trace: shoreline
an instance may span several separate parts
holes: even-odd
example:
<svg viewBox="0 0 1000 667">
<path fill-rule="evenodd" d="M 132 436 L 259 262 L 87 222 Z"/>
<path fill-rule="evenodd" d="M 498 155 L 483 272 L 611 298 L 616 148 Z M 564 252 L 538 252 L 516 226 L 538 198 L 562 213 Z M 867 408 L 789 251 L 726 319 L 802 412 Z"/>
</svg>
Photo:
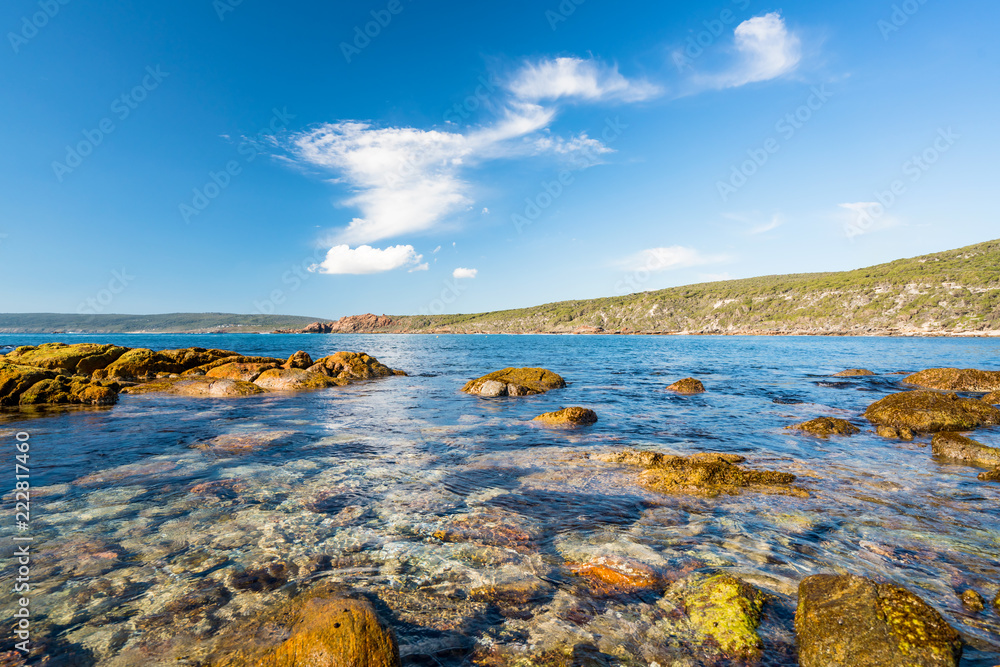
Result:
<svg viewBox="0 0 1000 667">
<path fill-rule="evenodd" d="M 603 332 L 583 331 L 540 331 L 506 332 L 433 330 L 427 331 L 367 331 L 320 333 L 306 332 L 240 331 L 225 332 L 193 331 L 173 332 L 169 331 L 83 331 L 73 332 L 1 331 L 0 335 L 77 336 L 120 335 L 179 335 L 183 336 L 234 335 L 342 336 L 347 335 L 416 335 L 495 336 L 654 336 L 677 337 L 833 337 L 856 338 L 1000 338 L 1000 331 L 972 332 L 915 332 L 892 330 L 881 330 L 861 333 L 840 331 L 758 331 L 712 332 L 609 331 Z"/>
</svg>

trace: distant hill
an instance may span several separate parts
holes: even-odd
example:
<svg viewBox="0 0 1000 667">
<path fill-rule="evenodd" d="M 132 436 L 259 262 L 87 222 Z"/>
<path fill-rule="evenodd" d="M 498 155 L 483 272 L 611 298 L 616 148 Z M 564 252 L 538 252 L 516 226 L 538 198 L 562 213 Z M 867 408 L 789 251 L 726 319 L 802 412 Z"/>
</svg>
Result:
<svg viewBox="0 0 1000 667">
<path fill-rule="evenodd" d="M 46 333 L 55 332 L 100 333 L 206 333 L 218 331 L 232 333 L 270 332 L 279 329 L 301 329 L 311 323 L 316 322 L 318 318 L 276 315 L 247 315 L 216 313 L 182 313 L 155 315 L 127 315 L 105 314 L 88 315 L 41 313 L 28 314 L 0 314 L 0 333 Z"/>
<path fill-rule="evenodd" d="M 511 333 L 542 332 L 601 332 L 732 334 L 906 334 L 1000 333 L 1000 239 L 960 249 L 844 272 L 783 275 L 700 284 L 616 297 L 554 303 L 535 307 L 480 314 L 393 318 L 393 324 L 379 331 Z"/>
</svg>

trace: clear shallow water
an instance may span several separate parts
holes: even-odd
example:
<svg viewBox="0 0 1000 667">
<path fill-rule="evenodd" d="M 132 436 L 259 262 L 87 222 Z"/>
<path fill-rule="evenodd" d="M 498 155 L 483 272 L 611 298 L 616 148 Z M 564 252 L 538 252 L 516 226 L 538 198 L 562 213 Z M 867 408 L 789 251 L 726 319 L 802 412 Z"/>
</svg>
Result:
<svg viewBox="0 0 1000 667">
<path fill-rule="evenodd" d="M 980 483 L 977 468 L 935 462 L 927 440 L 908 443 L 885 441 L 870 433 L 821 441 L 782 430 L 787 425 L 826 414 L 856 421 L 870 403 L 901 388 L 894 372 L 942 366 L 1000 369 L 1000 340 L 706 337 L 141 335 L 3 336 L 0 345 L 95 341 L 158 349 L 201 346 L 283 358 L 302 348 L 316 358 L 344 349 L 366 352 L 411 375 L 315 393 L 227 400 L 124 395 L 114 409 L 0 413 L 0 434 L 7 443 L 18 430 L 31 433 L 36 637 L 68 664 L 130 665 L 197 664 L 215 634 L 239 618 L 282 604 L 308 579 L 326 578 L 378 596 L 396 626 L 406 664 L 461 665 L 490 642 L 538 647 L 564 634 L 627 645 L 654 642 L 631 613 L 650 600 L 590 601 L 565 566 L 598 555 L 628 555 L 669 571 L 730 570 L 774 594 L 764 631 L 772 664 L 794 664 L 790 630 L 797 583 L 818 572 L 851 572 L 901 583 L 930 601 L 973 643 L 964 665 L 1000 663 L 1000 619 L 994 610 L 969 615 L 957 595 L 970 586 L 991 600 L 1000 586 L 1000 485 Z M 712 499 L 661 496 L 636 487 L 633 471 L 588 460 L 583 455 L 627 446 L 677 453 L 728 451 L 746 455 L 751 466 L 796 473 L 811 498 L 750 494 Z M 504 366 L 545 366 L 565 376 L 570 387 L 536 398 L 484 400 L 458 393 L 465 381 Z M 528 423 L 533 416 L 570 404 L 594 408 L 601 421 L 582 431 L 549 431 Z M 273 433 L 272 446 L 237 457 L 195 448 L 217 436 Z M 532 593 L 516 612 L 474 603 L 476 590 L 491 586 L 527 587 Z M 288 566 L 270 591 L 235 588 L 233 574 L 277 560 Z M 673 381 L 689 375 L 704 380 L 708 394 L 684 398 L 663 391 Z M 828 375 L 852 366 L 871 368 L 879 377 L 837 380 Z M 1000 447 L 1000 429 L 984 429 L 976 439 Z M 6 556 L 11 552 L 9 520 L 0 529 Z M 4 587 L 14 571 L 4 558 Z"/>
</svg>

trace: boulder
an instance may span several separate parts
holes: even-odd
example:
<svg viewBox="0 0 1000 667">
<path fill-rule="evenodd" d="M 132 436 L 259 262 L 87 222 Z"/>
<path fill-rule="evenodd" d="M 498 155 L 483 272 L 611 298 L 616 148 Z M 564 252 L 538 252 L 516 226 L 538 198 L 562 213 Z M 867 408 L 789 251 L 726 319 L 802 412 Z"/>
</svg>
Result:
<svg viewBox="0 0 1000 667">
<path fill-rule="evenodd" d="M 240 356 L 237 352 L 224 350 L 199 348 L 171 349 L 160 351 L 159 354 L 169 359 L 184 371 L 220 360 L 229 359 Z"/>
<path fill-rule="evenodd" d="M 1000 371 L 984 371 L 973 369 L 937 368 L 918 372 L 903 379 L 904 383 L 935 390 L 969 392 L 991 392 L 1000 390 Z"/>
<path fill-rule="evenodd" d="M 232 363 L 253 364 L 260 364 L 271 365 L 275 368 L 281 367 L 285 360 L 276 358 L 268 357 L 246 356 L 238 355 L 236 356 L 219 358 L 215 360 L 187 370 L 182 373 L 185 375 L 205 375 L 210 371 L 218 367 Z"/>
<path fill-rule="evenodd" d="M 796 479 L 795 475 L 781 472 L 749 470 L 735 464 L 746 461 L 742 456 L 722 453 L 701 453 L 686 457 L 628 450 L 621 452 L 590 457 L 607 462 L 640 465 L 646 468 L 639 476 L 639 483 L 646 488 L 660 493 L 702 495 L 713 497 L 723 493 L 737 495 L 745 490 L 783 493 L 789 495 L 808 496 L 807 492 L 791 485 Z"/>
<path fill-rule="evenodd" d="M 1000 391 L 994 391 L 982 397 L 983 401 L 991 405 L 1000 405 Z"/>
<path fill-rule="evenodd" d="M 394 632 L 380 620 L 371 604 L 365 600 L 313 598 L 304 604 L 296 622 L 289 630 L 288 638 L 262 655 L 243 654 L 224 660 L 220 664 L 232 667 L 398 667 L 400 663 L 399 649 Z"/>
<path fill-rule="evenodd" d="M 705 388 L 702 382 L 694 378 L 686 378 L 669 385 L 668 390 L 681 394 L 691 395 L 703 393 L 705 392 Z"/>
<path fill-rule="evenodd" d="M 328 377 L 320 373 L 299 369 L 291 369 L 275 368 L 263 372 L 254 382 L 258 387 L 273 391 L 298 391 L 327 388 L 334 386 L 341 386 L 347 384 L 346 380 Z"/>
<path fill-rule="evenodd" d="M 103 345 L 88 343 L 69 345 L 62 343 L 46 343 L 36 347 L 30 346 L 19 347 L 6 355 L 6 360 L 13 363 L 70 373 L 90 374 L 99 369 L 106 367 L 128 351 L 128 348 L 111 345 Z"/>
<path fill-rule="evenodd" d="M 571 407 L 540 415 L 532 420 L 550 426 L 575 426 L 588 425 L 598 422 L 597 414 L 592 410 L 580 407 Z"/>
<path fill-rule="evenodd" d="M 822 417 L 798 424 L 785 427 L 788 430 L 797 430 L 806 432 L 816 436 L 826 438 L 832 435 L 841 435 L 848 436 L 860 433 L 860 429 L 846 420 L 836 418 Z"/>
<path fill-rule="evenodd" d="M 18 364 L 7 363 L 5 356 L 0 362 L 0 406 L 13 406 L 18 404 L 22 394 L 37 383 L 54 378 L 56 374 L 52 371 L 40 368 Z"/>
<path fill-rule="evenodd" d="M 494 372 L 467 383 L 463 388 L 462 392 L 485 397 L 512 396 L 525 396 L 542 394 L 554 389 L 563 388 L 567 385 L 562 377 L 546 369 L 540 368 L 514 368 L 510 367 Z"/>
<path fill-rule="evenodd" d="M 1000 466 L 1000 449 L 984 445 L 960 434 L 952 432 L 944 432 L 934 435 L 932 442 L 932 452 L 934 456 L 965 462 L 986 467 Z"/>
<path fill-rule="evenodd" d="M 54 378 L 42 380 L 34 384 L 20 395 L 19 404 L 23 406 L 32 405 L 58 405 L 73 404 L 102 406 L 113 405 L 117 402 L 120 387 L 117 383 L 94 381 L 89 377 L 79 376 L 69 377 L 61 375 Z"/>
<path fill-rule="evenodd" d="M 112 363 L 104 368 L 94 371 L 93 375 L 94 379 L 110 379 L 126 381 L 138 381 L 155 377 L 159 373 L 178 373 L 184 370 L 183 365 L 167 355 L 162 354 L 146 348 L 135 348 L 125 353 Z"/>
<path fill-rule="evenodd" d="M 965 608 L 975 613 L 981 612 L 985 609 L 986 601 L 978 592 L 973 589 L 968 589 L 962 593 L 960 597 Z"/>
<path fill-rule="evenodd" d="M 979 400 L 961 398 L 954 394 L 948 394 L 931 391 L 911 391 L 891 395 L 871 405 L 863 415 L 878 427 L 877 432 L 884 437 L 898 437 L 909 440 L 917 433 L 933 433 L 943 431 L 968 431 L 980 426 L 1000 424 L 1000 410 Z"/>
<path fill-rule="evenodd" d="M 963 645 L 958 633 L 932 608 L 911 592 L 891 584 L 879 584 L 866 578 L 850 575 L 815 575 L 801 581 L 795 623 L 798 640 L 800 665 L 807 667 L 957 667 L 961 659 Z"/>
<path fill-rule="evenodd" d="M 405 375 L 404 371 L 395 371 L 386 366 L 373 357 L 366 354 L 342 351 L 321 359 L 309 367 L 309 371 L 323 374 L 328 377 L 346 380 L 348 381 L 373 379 L 397 375 Z"/>
<path fill-rule="evenodd" d="M 303 370 L 313 366 L 314 362 L 309 354 L 300 350 L 291 355 L 287 361 L 282 366 L 282 368 L 289 369 L 294 368 L 303 369 Z"/>
<path fill-rule="evenodd" d="M 846 377 L 858 377 L 873 376 L 877 374 L 867 369 L 848 369 L 837 373 L 831 377 L 843 378 Z"/>
<path fill-rule="evenodd" d="M 256 363 L 230 362 L 212 368 L 205 373 L 205 377 L 212 378 L 221 378 L 246 382 L 253 382 L 265 371 L 272 369 L 277 368 L 277 364 L 271 363 Z"/>
<path fill-rule="evenodd" d="M 712 576 L 701 582 L 693 592 L 685 596 L 684 601 L 688 616 L 702 644 L 713 640 L 725 654 L 745 659 L 758 658 L 761 654 L 762 642 L 757 632 L 766 598 L 764 594 L 754 587 L 728 574 Z"/>
</svg>

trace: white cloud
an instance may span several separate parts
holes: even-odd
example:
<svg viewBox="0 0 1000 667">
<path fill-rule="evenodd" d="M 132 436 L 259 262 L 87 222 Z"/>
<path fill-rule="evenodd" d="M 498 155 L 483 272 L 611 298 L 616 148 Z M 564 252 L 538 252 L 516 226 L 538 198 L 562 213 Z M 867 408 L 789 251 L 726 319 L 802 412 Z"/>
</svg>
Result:
<svg viewBox="0 0 1000 667">
<path fill-rule="evenodd" d="M 779 216 L 775 215 L 770 222 L 764 223 L 753 227 L 748 234 L 755 235 L 763 234 L 778 228 L 784 223 Z"/>
<path fill-rule="evenodd" d="M 693 248 L 681 246 L 670 246 L 646 249 L 623 260 L 620 264 L 624 269 L 639 271 L 659 272 L 717 263 L 726 261 L 726 257 L 721 255 L 707 256 Z"/>
<path fill-rule="evenodd" d="M 881 204 L 877 202 L 840 203 L 839 207 L 844 210 L 840 218 L 845 234 L 850 239 L 865 234 L 899 226 L 903 223 L 896 217 L 888 214 L 887 209 Z"/>
<path fill-rule="evenodd" d="M 508 85 L 511 92 L 520 99 L 533 102 L 571 98 L 593 101 L 608 99 L 616 99 L 628 102 L 642 101 L 661 94 L 662 90 L 657 86 L 641 80 L 629 80 L 620 74 L 616 66 L 607 66 L 596 61 L 569 57 L 563 57 L 525 64 Z"/>
<path fill-rule="evenodd" d="M 412 245 L 399 245 L 381 249 L 363 245 L 353 249 L 346 245 L 337 245 L 330 249 L 322 263 L 311 266 L 310 271 L 329 274 L 347 274 L 362 275 L 380 273 L 410 266 L 412 271 L 427 270 L 428 264 L 421 264 L 422 256 L 416 253 Z"/>
<path fill-rule="evenodd" d="M 801 41 L 798 36 L 789 31 L 780 13 L 774 12 L 751 18 L 738 25 L 734 34 L 734 44 L 740 58 L 729 71 L 718 74 L 696 77 L 695 82 L 702 86 L 713 88 L 729 88 L 777 78 L 795 70 L 801 60 Z"/>
<path fill-rule="evenodd" d="M 473 279 L 477 277 L 478 273 L 478 269 L 460 268 L 456 268 L 453 272 L 453 278 L 458 279 Z"/>
</svg>

